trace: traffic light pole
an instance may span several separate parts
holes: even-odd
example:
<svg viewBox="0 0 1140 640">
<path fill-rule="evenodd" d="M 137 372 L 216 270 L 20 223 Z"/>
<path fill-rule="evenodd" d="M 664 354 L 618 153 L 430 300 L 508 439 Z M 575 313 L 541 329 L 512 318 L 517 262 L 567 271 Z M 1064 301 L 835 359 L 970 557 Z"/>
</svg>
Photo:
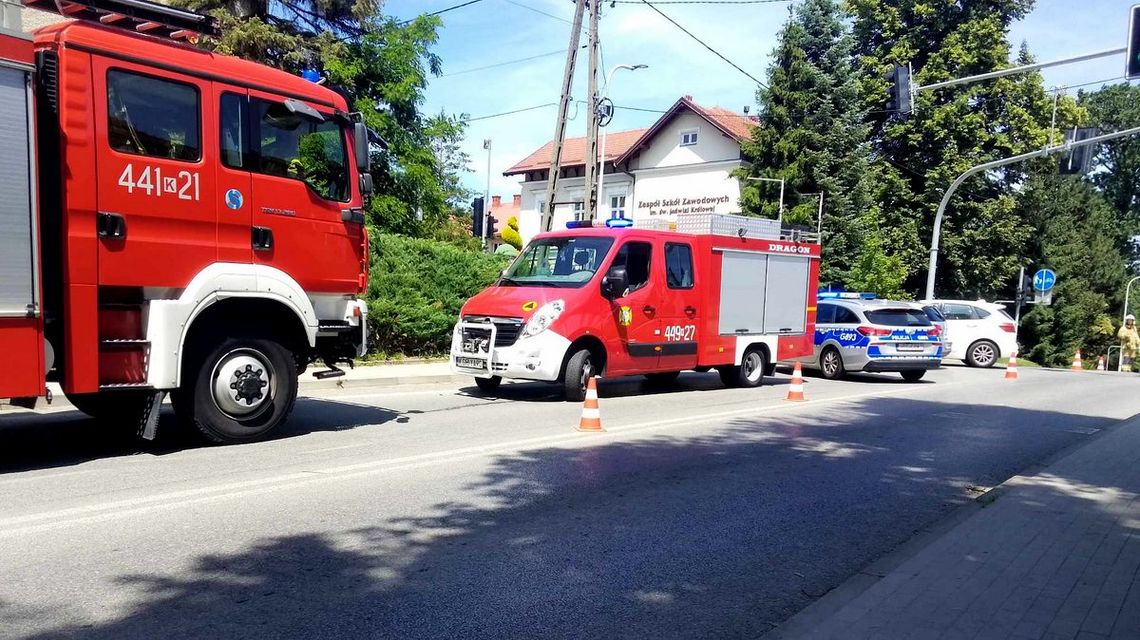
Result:
<svg viewBox="0 0 1140 640">
<path fill-rule="evenodd" d="M 934 224 L 929 259 L 928 275 L 925 299 L 934 300 L 941 225 L 943 220 L 944 213 L 950 199 L 960 185 L 968 178 L 978 173 L 1028 160 L 1047 156 L 1056 153 L 1066 152 L 1076 147 L 1099 144 L 1108 141 L 1140 134 L 1140 126 L 1078 141 L 1070 141 L 1061 145 L 1048 146 L 1042 149 L 1024 154 L 975 166 L 962 173 L 950 186 L 945 193 L 938 207 Z"/>
<path fill-rule="evenodd" d="M 1123 47 L 1057 60 L 1020 66 L 977 75 L 954 79 L 922 86 L 915 86 L 912 90 L 916 93 L 922 91 L 931 90 L 992 79 L 1020 73 L 1028 72 L 1051 67 L 1065 65 L 1105 57 L 1127 53 L 1127 47 Z"/>
</svg>

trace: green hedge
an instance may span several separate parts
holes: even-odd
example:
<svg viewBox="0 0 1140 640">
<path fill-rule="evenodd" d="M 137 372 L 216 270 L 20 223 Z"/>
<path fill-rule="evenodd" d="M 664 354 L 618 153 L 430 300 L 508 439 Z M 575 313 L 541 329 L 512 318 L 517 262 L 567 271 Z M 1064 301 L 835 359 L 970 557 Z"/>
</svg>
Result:
<svg viewBox="0 0 1140 640">
<path fill-rule="evenodd" d="M 451 332 L 463 303 L 470 297 L 494 281 L 507 262 L 501 257 L 464 249 L 446 242 L 375 233 L 370 237 L 372 250 L 368 295 L 369 313 L 370 351 L 384 355 L 432 355 L 446 353 L 449 348 Z"/>
</svg>

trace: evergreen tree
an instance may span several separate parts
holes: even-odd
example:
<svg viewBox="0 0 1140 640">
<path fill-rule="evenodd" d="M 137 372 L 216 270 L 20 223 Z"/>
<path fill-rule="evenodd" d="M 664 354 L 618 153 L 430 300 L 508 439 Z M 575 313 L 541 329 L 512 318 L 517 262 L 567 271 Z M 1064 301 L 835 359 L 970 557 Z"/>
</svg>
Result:
<svg viewBox="0 0 1140 640">
<path fill-rule="evenodd" d="M 1114 141 L 1099 148 L 1096 158 L 1097 169 L 1091 178 L 1115 209 L 1120 225 L 1118 245 L 1133 262 L 1140 260 L 1140 249 L 1134 239 L 1140 232 L 1140 138 L 1134 138 Z M 1081 96 L 1081 101 L 1090 112 L 1090 121 L 1104 132 L 1116 131 L 1137 126 L 1140 122 L 1140 86 L 1114 85 Z"/>
<path fill-rule="evenodd" d="M 808 0 L 795 6 L 780 34 L 768 75 L 768 86 L 759 88 L 760 122 L 751 140 L 743 145 L 744 156 L 753 164 L 740 175 L 785 179 L 787 207 L 784 216 L 785 221 L 815 226 L 818 208 L 817 196 L 796 195 L 824 193 L 822 283 L 841 282 L 855 263 L 866 240 L 867 227 L 858 223 L 861 216 L 873 215 L 867 126 L 861 100 L 859 75 L 852 59 L 853 41 L 844 22 L 845 16 L 835 0 Z M 773 218 L 778 216 L 778 185 L 755 181 L 743 183 L 741 201 L 745 213 Z"/>
<path fill-rule="evenodd" d="M 1115 318 L 1120 307 L 1125 275 L 1125 261 L 1116 244 L 1117 221 L 1113 208 L 1089 183 L 1076 177 L 1050 175 L 1031 179 L 1019 202 L 1020 213 L 1033 229 L 1035 241 L 1027 246 L 1026 263 L 1054 269 L 1058 275 L 1051 306 L 1035 306 L 1023 317 L 1020 338 L 1031 360 L 1049 366 L 1067 366 L 1078 348 L 1089 357 L 1106 354 L 1108 346 L 1115 343 Z"/>
<path fill-rule="evenodd" d="M 934 0 L 847 0 L 854 18 L 855 51 L 864 70 L 863 89 L 871 117 L 873 143 L 884 177 L 880 183 L 895 191 L 880 191 L 888 252 L 901 257 L 910 274 L 907 288 L 917 291 L 923 288 L 933 220 L 941 196 L 956 177 L 974 165 L 1040 148 L 1048 142 L 1052 103 L 1039 74 L 1030 73 L 918 94 L 915 112 L 906 117 L 886 112 L 887 74 L 894 64 L 912 64 L 915 82 L 921 85 L 1009 67 L 1011 47 L 1007 37 L 1009 25 L 1032 9 L 1033 0 L 967 0 L 959 3 Z M 1033 165 L 1022 165 L 973 177 L 960 189 L 947 210 L 943 225 L 937 287 L 939 295 L 992 296 L 1010 287 L 1018 269 L 1018 257 L 1031 229 L 1017 214 L 1015 186 L 1024 182 Z M 1062 128 L 1078 122 L 1081 113 L 1072 100 L 1059 100 L 1058 122 Z M 1024 45 L 1014 65 L 1031 61 Z M 1037 166 L 1056 166 L 1050 161 Z"/>
</svg>

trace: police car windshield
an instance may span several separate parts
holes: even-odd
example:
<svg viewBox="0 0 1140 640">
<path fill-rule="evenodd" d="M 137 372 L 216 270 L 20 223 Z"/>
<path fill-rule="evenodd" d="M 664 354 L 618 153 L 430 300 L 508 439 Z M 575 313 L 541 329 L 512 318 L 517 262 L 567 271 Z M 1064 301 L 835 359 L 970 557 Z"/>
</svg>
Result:
<svg viewBox="0 0 1140 640">
<path fill-rule="evenodd" d="M 932 326 L 930 319 L 926 316 L 925 312 L 919 309 L 891 308 L 891 309 L 866 310 L 866 315 L 869 321 L 878 325 L 901 327 L 927 327 Z"/>
<path fill-rule="evenodd" d="M 498 284 L 506 286 L 523 286 L 577 288 L 584 286 L 591 280 L 604 261 L 613 243 L 613 238 L 599 237 L 558 237 L 536 240 L 529 244 L 509 268 Z"/>
</svg>

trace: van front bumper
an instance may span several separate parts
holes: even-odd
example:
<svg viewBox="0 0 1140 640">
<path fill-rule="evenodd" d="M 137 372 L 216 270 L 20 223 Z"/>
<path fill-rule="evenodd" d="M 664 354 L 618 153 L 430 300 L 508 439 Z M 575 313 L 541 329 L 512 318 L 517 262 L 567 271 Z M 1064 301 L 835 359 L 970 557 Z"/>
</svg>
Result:
<svg viewBox="0 0 1140 640">
<path fill-rule="evenodd" d="M 571 341 L 549 329 L 534 336 L 522 336 L 513 345 L 494 348 L 476 353 L 466 352 L 462 349 L 462 327 L 489 330 L 494 328 L 488 324 L 461 323 L 454 328 L 450 357 L 451 370 L 457 374 L 486 378 L 494 376 L 510 379 L 532 380 L 553 382 L 560 379 L 563 362 Z"/>
</svg>

